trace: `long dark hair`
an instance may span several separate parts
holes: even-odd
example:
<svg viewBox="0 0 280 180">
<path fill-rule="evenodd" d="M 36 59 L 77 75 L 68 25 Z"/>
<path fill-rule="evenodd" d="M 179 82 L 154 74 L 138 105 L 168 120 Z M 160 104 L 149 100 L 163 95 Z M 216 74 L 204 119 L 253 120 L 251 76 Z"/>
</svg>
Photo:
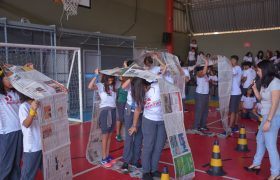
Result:
<svg viewBox="0 0 280 180">
<path fill-rule="evenodd" d="M 1 72 L 0 77 L 0 94 L 5 95 L 7 95 L 7 91 L 5 89 L 3 82 L 3 80 L 5 76 L 4 71 L 3 73 L 2 68 L 0 68 L 0 74 Z M 13 88 L 11 88 L 11 91 L 15 91 L 15 89 Z"/>
<path fill-rule="evenodd" d="M 257 57 L 259 59 L 263 59 L 264 57 L 264 53 L 261 49 L 259 52 L 258 50 Z M 261 55 L 260 56 L 260 54 L 261 54 Z"/>
<path fill-rule="evenodd" d="M 20 98 L 20 102 L 23 103 L 30 100 L 34 100 L 33 99 L 21 93 L 18 93 L 18 94 Z"/>
<path fill-rule="evenodd" d="M 261 69 L 262 73 L 261 84 L 262 87 L 267 88 L 271 82 L 275 77 L 278 78 L 279 78 L 279 75 L 278 75 L 275 67 L 273 63 L 274 62 L 272 62 L 268 60 L 265 60 L 261 61 L 261 62 L 257 64 L 257 67 Z"/>
<path fill-rule="evenodd" d="M 102 76 L 101 83 L 105 84 L 104 85 L 105 91 L 108 95 L 112 95 L 110 93 L 110 86 L 114 87 L 113 88 L 113 91 L 116 92 L 115 86 L 116 82 L 115 81 L 115 77 L 113 76 L 111 76 L 103 74 Z M 109 84 L 109 79 L 114 79 L 112 84 Z"/>
<path fill-rule="evenodd" d="M 142 107 L 144 104 L 145 92 L 145 88 L 146 88 L 152 84 L 143 79 L 136 77 L 134 77 L 131 82 L 131 93 L 132 97 L 136 103 L 138 105 L 136 106 Z"/>
</svg>

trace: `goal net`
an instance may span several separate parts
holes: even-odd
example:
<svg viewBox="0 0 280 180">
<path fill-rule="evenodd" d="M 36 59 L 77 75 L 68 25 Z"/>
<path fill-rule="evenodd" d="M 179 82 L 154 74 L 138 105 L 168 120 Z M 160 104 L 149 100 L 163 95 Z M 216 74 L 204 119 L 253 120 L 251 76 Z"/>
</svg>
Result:
<svg viewBox="0 0 280 180">
<path fill-rule="evenodd" d="M 19 65 L 23 65 L 27 63 L 32 63 L 35 69 L 43 73 L 49 77 L 65 85 L 68 89 L 68 114 L 69 120 L 73 121 L 77 121 L 81 122 L 83 119 L 82 85 L 81 58 L 81 53 L 80 48 L 72 47 L 49 46 L 35 45 L 22 44 L 0 43 L 0 62 L 10 64 Z"/>
</svg>

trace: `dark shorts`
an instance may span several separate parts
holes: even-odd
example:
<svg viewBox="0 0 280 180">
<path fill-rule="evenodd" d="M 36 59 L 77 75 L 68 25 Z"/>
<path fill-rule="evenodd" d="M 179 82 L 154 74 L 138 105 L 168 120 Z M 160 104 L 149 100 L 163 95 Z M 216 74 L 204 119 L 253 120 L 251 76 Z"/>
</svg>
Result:
<svg viewBox="0 0 280 180">
<path fill-rule="evenodd" d="M 124 122 L 124 115 L 126 103 L 117 103 L 117 120 L 121 122 Z"/>
<path fill-rule="evenodd" d="M 229 108 L 229 112 L 236 113 L 240 112 L 239 111 L 239 106 L 241 99 L 241 95 L 231 95 L 230 100 Z"/>
<path fill-rule="evenodd" d="M 99 116 L 99 125 L 101 129 L 102 133 L 103 134 L 112 133 L 115 127 L 116 121 L 116 110 L 115 108 L 113 109 L 102 109 Z M 111 113 L 111 117 L 110 119 L 110 114 L 108 113 Z M 109 122 L 110 120 L 111 118 L 111 122 Z"/>
</svg>

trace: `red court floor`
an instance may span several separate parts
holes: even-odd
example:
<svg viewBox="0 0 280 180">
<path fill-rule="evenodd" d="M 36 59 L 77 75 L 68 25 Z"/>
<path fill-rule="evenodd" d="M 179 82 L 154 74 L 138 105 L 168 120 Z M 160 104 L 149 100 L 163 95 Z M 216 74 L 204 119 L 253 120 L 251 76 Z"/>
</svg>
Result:
<svg viewBox="0 0 280 180">
<path fill-rule="evenodd" d="M 262 180 L 266 179 L 270 175 L 269 168 L 269 161 L 266 154 L 262 165 L 262 169 L 259 175 L 246 172 L 243 168 L 245 166 L 249 166 L 252 161 L 255 151 L 256 143 L 255 136 L 255 132 L 257 129 L 257 123 L 252 120 L 246 120 L 242 119 L 239 123 L 245 125 L 247 132 L 248 144 L 250 151 L 249 153 L 241 153 L 234 150 L 237 142 L 238 134 L 226 139 L 219 138 L 222 159 L 229 159 L 223 162 L 224 170 L 227 174 L 223 177 L 214 177 L 207 174 L 204 172 L 210 167 L 203 167 L 203 165 L 209 163 L 211 156 L 213 141 L 217 138 L 197 135 L 187 135 L 188 139 L 193 155 L 196 171 L 196 175 L 195 179 L 200 180 L 212 179 L 215 180 L 223 179 Z M 105 169 L 99 166 L 95 166 L 88 163 L 85 157 L 86 147 L 87 145 L 90 127 L 90 122 L 80 124 L 75 124 L 70 126 L 71 144 L 72 163 L 74 178 L 76 180 L 125 180 L 132 179 L 128 176 L 109 169 Z M 222 131 L 221 125 L 219 119 L 219 114 L 215 108 L 211 108 L 209 113 L 208 122 L 208 126 L 211 131 L 220 132 Z M 169 166 L 170 176 L 174 176 L 171 155 L 169 149 L 165 149 L 162 154 L 160 164 L 160 169 L 164 166 Z M 116 158 L 121 158 L 123 150 L 123 143 L 116 142 L 113 138 L 111 149 L 111 154 Z M 186 128 L 190 128 L 194 118 L 194 114 L 193 107 L 190 107 L 189 112 L 185 113 L 185 124 Z"/>
</svg>

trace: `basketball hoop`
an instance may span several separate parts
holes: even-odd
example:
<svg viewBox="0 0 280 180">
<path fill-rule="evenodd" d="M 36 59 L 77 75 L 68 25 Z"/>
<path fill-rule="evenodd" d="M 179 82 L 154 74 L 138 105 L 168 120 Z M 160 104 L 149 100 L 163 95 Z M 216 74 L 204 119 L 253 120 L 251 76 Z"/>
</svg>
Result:
<svg viewBox="0 0 280 180">
<path fill-rule="evenodd" d="M 80 1 L 81 0 L 62 0 L 63 4 L 64 11 L 66 12 L 67 19 L 68 21 L 68 17 L 71 16 L 77 15 L 78 6 Z"/>
</svg>

